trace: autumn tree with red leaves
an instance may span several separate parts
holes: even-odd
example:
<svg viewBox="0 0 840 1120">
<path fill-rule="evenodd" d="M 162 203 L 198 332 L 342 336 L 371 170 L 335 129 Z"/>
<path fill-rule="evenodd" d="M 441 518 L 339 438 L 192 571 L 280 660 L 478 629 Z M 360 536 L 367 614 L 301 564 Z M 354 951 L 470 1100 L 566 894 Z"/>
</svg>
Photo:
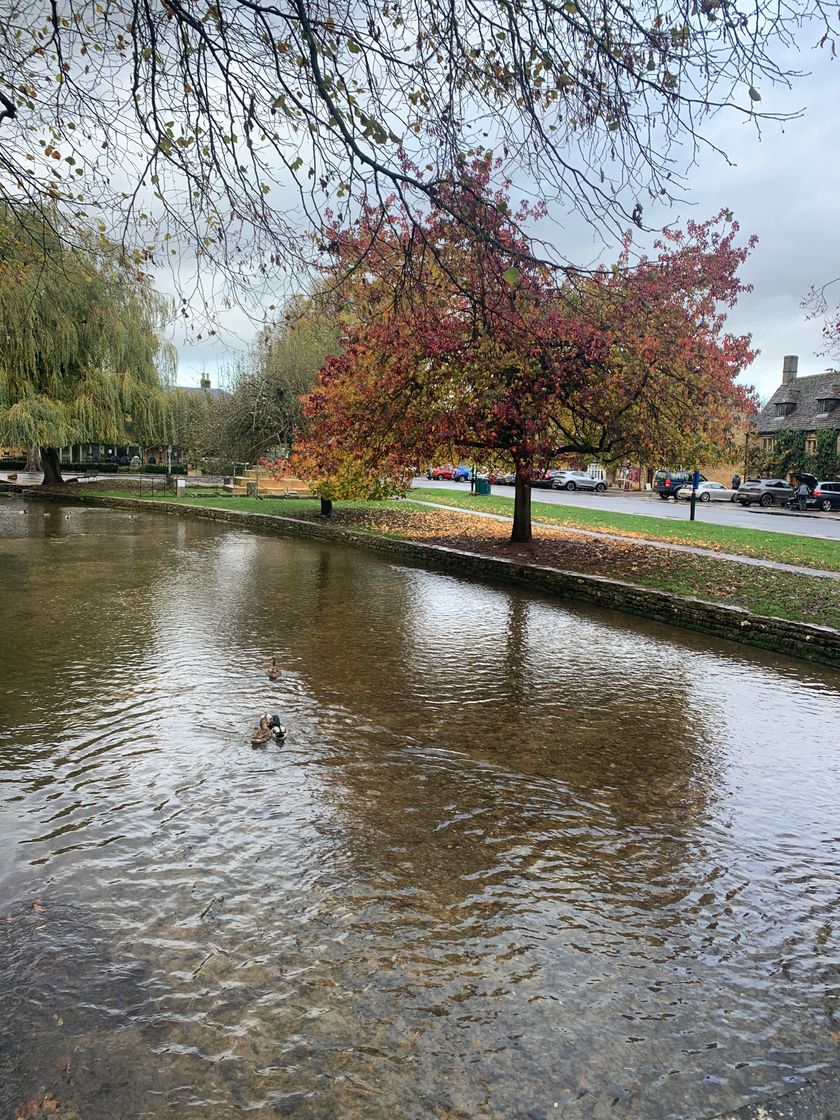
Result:
<svg viewBox="0 0 840 1120">
<path fill-rule="evenodd" d="M 588 456 L 610 464 L 631 455 L 649 462 L 672 455 L 690 461 L 700 450 L 723 445 L 748 394 L 733 381 L 752 358 L 748 338 L 725 334 L 725 311 L 746 288 L 736 275 L 751 246 L 735 246 L 738 227 L 724 215 L 663 236 L 656 257 L 632 260 L 630 238 L 613 268 L 561 276 L 537 261 L 519 229 L 540 213 L 524 205 L 514 212 L 504 192 L 490 192 L 488 166 L 476 163 L 460 185 L 450 188 L 460 197 L 408 220 L 398 205 L 368 211 L 352 229 L 329 233 L 338 260 L 333 270 L 353 299 L 358 317 L 345 332 L 341 356 L 330 360 L 305 404 L 309 453 L 335 464 L 351 462 L 370 474 L 404 470 L 412 463 L 452 456 L 487 462 L 511 460 L 516 470 L 513 542 L 531 540 L 530 486 L 534 472 L 561 456 Z"/>
</svg>

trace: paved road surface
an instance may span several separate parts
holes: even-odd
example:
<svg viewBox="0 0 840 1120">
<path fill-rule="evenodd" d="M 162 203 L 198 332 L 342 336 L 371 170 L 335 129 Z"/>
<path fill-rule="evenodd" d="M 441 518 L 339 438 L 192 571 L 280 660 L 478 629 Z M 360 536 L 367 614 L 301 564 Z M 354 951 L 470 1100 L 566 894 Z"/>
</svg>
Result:
<svg viewBox="0 0 840 1120">
<path fill-rule="evenodd" d="M 840 541 L 840 511 L 829 514 L 808 513 L 804 514 L 787 512 L 775 507 L 771 512 L 756 506 L 745 507 L 728 502 L 696 503 L 696 520 L 712 524 L 720 524 L 767 531 L 775 531 Z M 688 520 L 690 503 L 684 501 L 662 500 L 655 494 L 628 493 L 616 491 L 603 494 L 538 489 L 533 489 L 533 500 L 577 508 L 598 509 L 671 519 Z M 414 486 L 468 492 L 469 484 L 442 481 L 436 483 L 421 477 L 414 479 Z M 513 497 L 513 486 L 497 486 L 492 489 L 493 495 Z"/>
</svg>

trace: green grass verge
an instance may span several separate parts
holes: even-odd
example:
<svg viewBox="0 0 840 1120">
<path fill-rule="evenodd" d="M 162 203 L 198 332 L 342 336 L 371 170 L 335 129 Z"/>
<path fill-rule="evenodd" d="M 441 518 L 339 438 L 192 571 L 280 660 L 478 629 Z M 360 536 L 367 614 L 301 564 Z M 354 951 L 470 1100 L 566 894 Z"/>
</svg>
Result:
<svg viewBox="0 0 840 1120">
<path fill-rule="evenodd" d="M 532 499 L 532 520 L 553 525 L 622 534 L 636 538 L 682 544 L 741 555 L 827 570 L 840 571 L 840 542 L 758 529 L 749 529 L 688 521 L 688 510 L 684 521 L 676 521 L 648 516 L 558 506 Z M 411 491 L 411 497 L 452 507 L 513 516 L 513 498 L 499 496 L 479 497 L 436 489 L 419 488 Z"/>
<path fill-rule="evenodd" d="M 684 554 L 668 553 L 667 566 L 646 565 L 635 571 L 616 573 L 618 577 L 683 596 L 695 596 L 705 600 L 741 607 L 755 614 L 840 628 L 840 584 L 834 580 L 763 568 Z"/>
<path fill-rule="evenodd" d="M 177 498 L 173 492 L 161 490 L 153 492 L 147 489 L 141 492 L 135 487 L 83 489 L 74 492 L 83 494 L 88 493 L 97 496 L 139 499 L 151 502 L 165 502 L 195 506 L 209 507 L 278 516 L 308 516 L 320 513 L 320 501 L 316 498 L 250 498 L 242 496 L 231 496 L 223 490 L 202 489 L 188 490 L 183 498 Z M 382 509 L 384 502 L 342 502 L 339 508 Z"/>
</svg>

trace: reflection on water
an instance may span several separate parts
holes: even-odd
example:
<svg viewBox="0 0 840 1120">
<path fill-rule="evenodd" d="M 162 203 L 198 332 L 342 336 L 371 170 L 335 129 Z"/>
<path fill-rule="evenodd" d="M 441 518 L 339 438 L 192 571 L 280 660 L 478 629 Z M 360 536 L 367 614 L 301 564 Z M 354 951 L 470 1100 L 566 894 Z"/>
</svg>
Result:
<svg viewBox="0 0 840 1120">
<path fill-rule="evenodd" d="M 0 501 L 0 839 L 0 1116 L 45 1091 L 85 1117 L 254 1117 L 699 1118 L 771 1093 L 837 1059 L 838 987 L 840 724 L 837 678 L 828 671 L 526 594 L 387 563 L 353 551 L 263 537 L 158 516 L 33 505 Z M 247 732 L 264 710 L 279 711 L 290 730 L 286 744 L 252 751 Z M 285 670 L 277 684 L 264 675 L 272 652 Z"/>
</svg>

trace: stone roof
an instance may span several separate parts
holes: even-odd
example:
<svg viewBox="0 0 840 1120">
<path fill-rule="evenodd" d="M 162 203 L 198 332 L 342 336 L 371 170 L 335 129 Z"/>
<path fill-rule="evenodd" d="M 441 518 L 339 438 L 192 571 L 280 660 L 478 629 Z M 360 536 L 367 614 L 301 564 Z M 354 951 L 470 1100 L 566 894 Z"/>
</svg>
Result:
<svg viewBox="0 0 840 1120">
<path fill-rule="evenodd" d="M 794 377 L 780 386 L 757 416 L 755 425 L 759 434 L 770 434 L 783 430 L 814 430 L 826 428 L 840 429 L 840 371 L 832 370 L 821 374 L 804 377 Z M 786 414 L 778 415 L 776 406 L 782 404 L 788 405 Z"/>
<path fill-rule="evenodd" d="M 174 387 L 180 392 L 192 394 L 204 394 L 215 400 L 219 400 L 228 396 L 227 392 L 221 388 L 190 386 L 179 386 Z"/>
</svg>

